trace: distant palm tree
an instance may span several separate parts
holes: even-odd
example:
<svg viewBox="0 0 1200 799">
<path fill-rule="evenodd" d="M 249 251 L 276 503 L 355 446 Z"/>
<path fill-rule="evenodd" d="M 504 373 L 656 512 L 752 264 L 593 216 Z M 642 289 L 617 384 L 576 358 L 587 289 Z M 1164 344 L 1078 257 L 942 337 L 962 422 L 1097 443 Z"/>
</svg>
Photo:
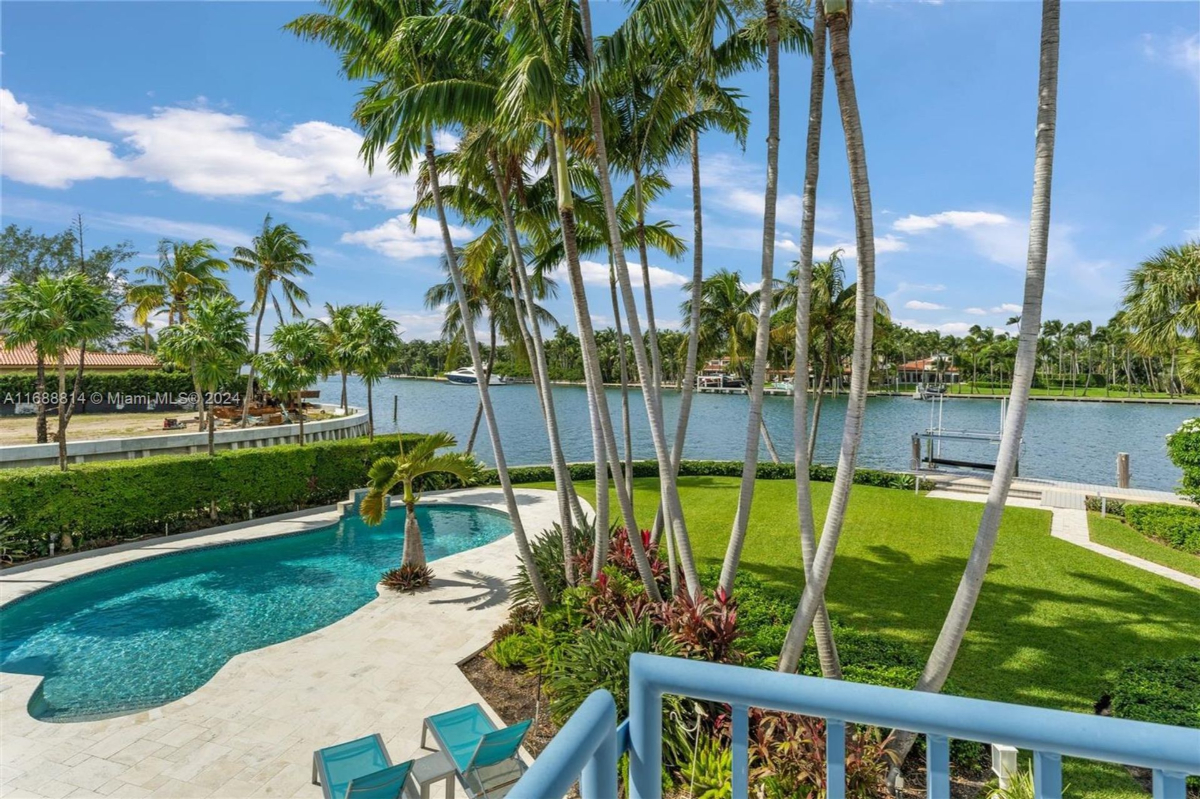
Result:
<svg viewBox="0 0 1200 799">
<path fill-rule="evenodd" d="M 327 374 L 334 368 L 334 362 L 329 352 L 322 326 L 312 321 L 302 321 L 278 325 L 272 332 L 270 339 L 272 350 L 258 355 L 255 359 L 258 372 L 268 391 L 284 404 L 290 399 L 294 400 L 299 428 L 299 445 L 305 444 L 303 399 L 302 392 L 318 379 Z"/>
<path fill-rule="evenodd" d="M 402 499 L 406 510 L 402 563 L 401 567 L 425 567 L 426 561 L 421 532 L 415 508 L 420 497 L 415 488 L 416 481 L 423 476 L 433 474 L 450 474 L 465 481 L 475 476 L 478 471 L 477 461 L 465 453 L 452 452 L 438 454 L 438 450 L 456 446 L 456 440 L 448 433 L 439 432 L 426 435 L 406 452 L 402 435 L 400 438 L 400 450 L 398 456 L 380 458 L 374 462 L 369 471 L 368 491 L 360 503 L 360 515 L 367 524 L 373 526 L 382 523 L 386 513 L 388 494 L 399 484 L 403 489 Z"/>
<path fill-rule="evenodd" d="M 370 439 L 374 439 L 373 386 L 387 374 L 388 366 L 401 345 L 398 329 L 398 323 L 384 314 L 382 303 L 356 306 L 350 338 L 355 348 L 354 364 L 367 389 L 368 430 Z"/>
<path fill-rule="evenodd" d="M 357 306 L 351 305 L 337 305 L 326 302 L 324 306 L 328 320 L 320 322 L 325 338 L 326 345 L 333 361 L 334 369 L 340 374 L 341 386 L 340 404 L 344 413 L 348 411 L 348 399 L 347 392 L 348 376 L 355 368 L 355 360 L 358 354 L 351 333 Z"/>
<path fill-rule="evenodd" d="M 198 400 L 201 412 L 205 409 L 205 397 L 215 394 L 223 381 L 235 377 L 248 356 L 248 333 L 246 325 L 249 314 L 241 310 L 241 303 L 230 294 L 216 294 L 196 301 L 187 321 L 164 329 L 159 339 L 159 352 L 162 359 L 192 369 L 202 390 Z M 215 455 L 215 422 L 208 425 L 207 447 L 209 456 Z"/>
<path fill-rule="evenodd" d="M 283 308 L 274 290 L 277 283 L 285 304 L 293 317 L 301 317 L 300 303 L 309 304 L 308 294 L 299 284 L 300 280 L 311 275 L 315 261 L 308 251 L 308 242 L 286 224 L 272 224 L 272 218 L 269 214 L 265 217 L 260 234 L 255 236 L 250 247 L 235 247 L 229 263 L 253 274 L 254 298 L 250 311 L 257 314 L 254 332 L 254 339 L 243 407 L 242 426 L 246 426 L 249 420 L 249 407 L 252 400 L 255 370 L 254 356 L 259 355 L 262 323 L 268 300 L 274 305 L 280 324 L 284 321 Z"/>
</svg>

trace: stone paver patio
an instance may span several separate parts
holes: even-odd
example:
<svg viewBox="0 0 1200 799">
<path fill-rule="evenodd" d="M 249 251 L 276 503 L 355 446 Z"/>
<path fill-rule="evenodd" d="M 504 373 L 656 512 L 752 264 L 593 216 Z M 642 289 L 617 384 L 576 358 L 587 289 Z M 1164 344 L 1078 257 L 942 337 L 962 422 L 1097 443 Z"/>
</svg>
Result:
<svg viewBox="0 0 1200 799">
<path fill-rule="evenodd" d="M 312 750 L 375 732 L 381 733 L 395 762 L 419 755 L 420 722 L 428 714 L 483 700 L 456 666 L 485 646 L 507 613 L 507 581 L 514 575 L 518 555 L 511 535 L 485 546 L 435 561 L 436 589 L 413 595 L 385 594 L 344 619 L 302 637 L 234 657 L 207 684 L 186 697 L 155 709 L 107 720 L 70 723 L 44 723 L 30 717 L 25 708 L 41 677 L 0 672 L 0 797 L 221 797 L 322 797 L 321 788 L 310 784 Z M 119 563 L 173 550 L 315 529 L 337 522 L 338 512 L 324 511 L 224 532 L 152 540 L 122 551 L 101 553 L 4 574 L 0 581 L 0 601 L 4 602 L 46 585 Z M 518 488 L 522 519 L 530 535 L 549 526 L 558 517 L 554 492 Z M 497 487 L 428 494 L 423 502 L 473 504 L 504 511 L 503 496 Z"/>
</svg>

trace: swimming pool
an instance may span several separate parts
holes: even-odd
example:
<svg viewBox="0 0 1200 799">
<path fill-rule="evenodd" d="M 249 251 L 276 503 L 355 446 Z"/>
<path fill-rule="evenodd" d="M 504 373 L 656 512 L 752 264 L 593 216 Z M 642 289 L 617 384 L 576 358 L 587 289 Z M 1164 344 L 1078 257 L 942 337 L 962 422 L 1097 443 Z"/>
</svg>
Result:
<svg viewBox="0 0 1200 799">
<path fill-rule="evenodd" d="M 234 655 L 289 640 L 329 625 L 375 599 L 380 573 L 400 564 L 406 510 L 391 509 L 382 525 L 372 528 L 353 515 L 330 527 L 305 533 L 184 551 L 100 571 L 47 589 L 0 608 L 0 670 L 44 677 L 29 703 L 29 714 L 44 721 L 77 721 L 121 715 L 158 706 L 187 695 L 204 684 Z M 509 534 L 513 528 L 506 514 L 472 506 L 443 504 L 419 507 L 416 511 L 429 561 L 481 546 Z"/>
</svg>

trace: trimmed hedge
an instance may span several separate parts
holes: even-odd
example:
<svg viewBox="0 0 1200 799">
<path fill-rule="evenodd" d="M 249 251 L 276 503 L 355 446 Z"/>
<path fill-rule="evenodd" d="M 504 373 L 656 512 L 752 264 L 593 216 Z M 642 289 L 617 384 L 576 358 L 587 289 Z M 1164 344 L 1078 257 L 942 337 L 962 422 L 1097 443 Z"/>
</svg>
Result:
<svg viewBox="0 0 1200 799">
<path fill-rule="evenodd" d="M 736 461 L 683 460 L 680 466 L 680 476 L 708 476 L 741 477 L 743 462 Z M 870 469 L 857 469 L 853 481 L 858 484 L 889 488 L 913 490 L 915 478 L 911 475 Z M 509 474 L 513 484 L 554 481 L 554 474 L 551 466 L 534 466 L 530 467 L 510 467 Z M 757 478 L 763 480 L 790 480 L 795 478 L 794 464 L 764 462 L 757 465 Z M 810 466 L 810 479 L 819 482 L 833 482 L 837 467 L 815 464 Z M 658 477 L 658 466 L 656 461 L 633 461 L 633 477 Z M 569 466 L 572 480 L 593 480 L 595 476 L 594 464 L 576 463 Z M 499 481 L 495 469 L 488 469 L 483 472 L 483 484 L 494 484 Z M 921 490 L 933 488 L 931 481 L 921 479 Z"/>
<path fill-rule="evenodd" d="M 194 392 L 192 376 L 187 371 L 169 370 L 131 370 L 122 372 L 85 372 L 82 379 L 82 392 L 88 394 L 99 392 L 105 395 L 114 394 L 143 396 L 160 394 L 182 394 Z M 36 392 L 36 374 L 31 371 L 0 375 L 0 397 L 7 394 L 26 395 Z M 47 366 L 47 391 L 58 391 L 52 363 Z M 74 368 L 69 370 L 69 387 L 73 384 Z"/>
<path fill-rule="evenodd" d="M 1131 504 L 1125 507 L 1125 518 L 1129 525 L 1145 536 L 1159 540 L 1171 547 L 1188 553 L 1200 555 L 1200 510 L 1184 506 L 1163 503 Z"/>
<path fill-rule="evenodd" d="M 376 458 L 397 453 L 398 441 L 394 435 L 370 441 L 364 438 L 265 448 L 222 451 L 212 458 L 206 455 L 170 455 L 131 460 L 80 464 L 63 473 L 55 467 L 15 469 L 0 472 L 0 518 L 9 520 L 5 547 L 30 557 L 47 554 L 51 537 L 70 532 L 78 546 L 89 547 L 89 541 L 131 538 L 197 529 L 264 515 L 329 504 L 346 498 L 350 490 L 364 486 L 369 466 Z M 421 436 L 405 436 L 406 441 L 417 441 Z M 432 481 L 427 488 L 445 487 Z"/>
</svg>

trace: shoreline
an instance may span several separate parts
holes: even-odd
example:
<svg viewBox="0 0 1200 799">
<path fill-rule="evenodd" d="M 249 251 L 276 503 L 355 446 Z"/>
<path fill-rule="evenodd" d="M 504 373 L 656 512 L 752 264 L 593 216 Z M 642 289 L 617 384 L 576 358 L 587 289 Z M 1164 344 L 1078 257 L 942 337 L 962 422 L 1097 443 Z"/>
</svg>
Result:
<svg viewBox="0 0 1200 799">
<path fill-rule="evenodd" d="M 1200 406 L 1200 396 L 1192 397 L 1160 398 L 1130 397 L 1094 397 L 1043 395 L 1030 395 L 1030 401 L 1098 403 L 1162 405 L 1187 405 Z M 1008 394 L 996 394 L 943 394 L 948 399 L 981 400 L 1001 400 L 1010 398 Z M 450 383 L 439 376 L 387 375 L 387 379 L 402 380 L 418 380 Z M 868 397 L 904 397 L 913 398 L 913 392 L 873 390 L 868 392 Z M 718 394 L 745 394 L 745 389 L 731 389 L 699 390 L 695 393 Z M 584 387 L 584 381 L 552 380 L 551 385 L 569 387 Z M 662 390 L 677 392 L 682 390 L 676 385 L 663 385 Z M 519 385 L 532 385 L 532 380 L 519 379 L 512 382 Z M 782 394 L 777 390 L 765 389 L 766 394 L 792 396 L 792 394 Z M 605 388 L 621 388 L 620 383 L 605 383 Z M 631 389 L 640 389 L 640 383 L 631 382 L 627 385 Z M 809 394 L 815 394 L 810 389 Z"/>
</svg>

